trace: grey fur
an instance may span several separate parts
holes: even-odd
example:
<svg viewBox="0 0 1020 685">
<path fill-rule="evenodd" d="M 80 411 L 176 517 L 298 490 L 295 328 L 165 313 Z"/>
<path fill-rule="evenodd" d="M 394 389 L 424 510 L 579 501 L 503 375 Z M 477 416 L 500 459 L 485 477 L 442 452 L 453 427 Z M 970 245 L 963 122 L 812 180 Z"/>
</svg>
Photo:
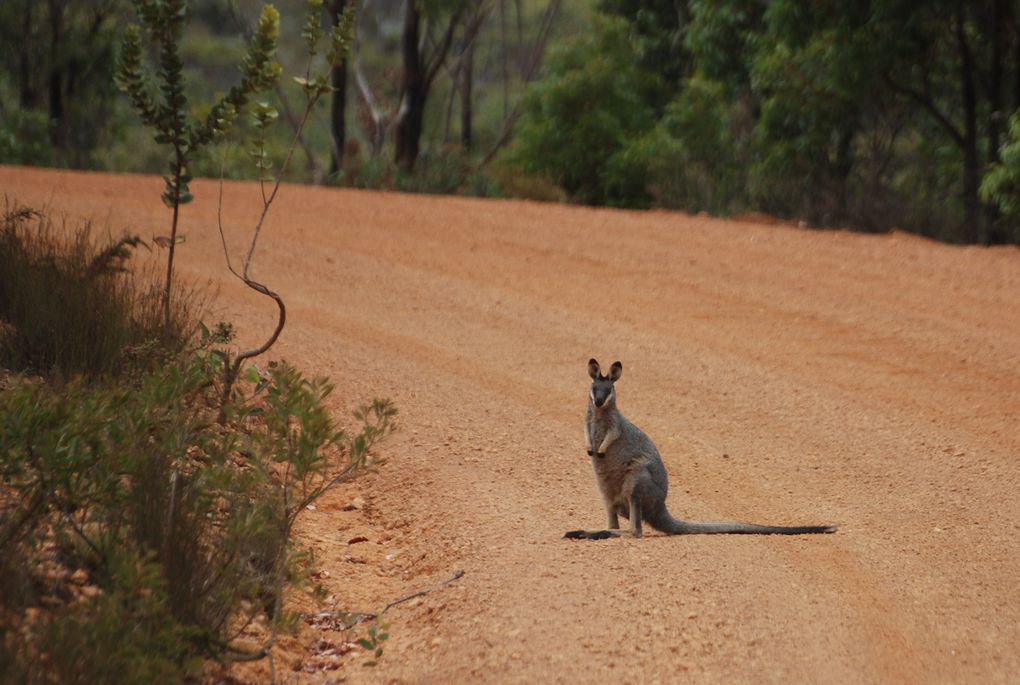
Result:
<svg viewBox="0 0 1020 685">
<path fill-rule="evenodd" d="M 668 488 L 668 476 L 656 446 L 646 434 L 627 420 L 617 409 L 615 383 L 622 373 L 622 363 L 614 362 L 609 375 L 602 375 L 598 362 L 592 358 L 587 365 L 592 382 L 585 419 L 585 440 L 598 487 L 607 512 L 607 531 L 569 531 L 565 538 L 598 539 L 620 535 L 619 515 L 629 519 L 631 536 L 642 536 L 642 521 L 646 522 L 654 528 L 668 534 L 803 534 L 836 532 L 835 526 L 772 526 L 732 522 L 692 523 L 673 518 L 665 504 Z"/>
</svg>

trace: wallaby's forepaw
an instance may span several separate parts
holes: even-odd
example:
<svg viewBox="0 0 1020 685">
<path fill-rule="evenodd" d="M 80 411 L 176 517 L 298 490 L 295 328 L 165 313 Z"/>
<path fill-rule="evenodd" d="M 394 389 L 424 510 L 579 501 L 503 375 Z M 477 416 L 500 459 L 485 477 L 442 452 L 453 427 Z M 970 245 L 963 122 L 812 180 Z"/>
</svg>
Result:
<svg viewBox="0 0 1020 685">
<path fill-rule="evenodd" d="M 605 458 L 605 452 L 598 452 L 597 455 L 597 457 L 601 459 L 604 458 Z"/>
<path fill-rule="evenodd" d="M 587 452 L 588 456 L 592 456 L 594 455 L 594 451 L 592 449 L 588 449 Z"/>
<path fill-rule="evenodd" d="M 608 530 L 595 531 L 577 530 L 569 531 L 563 536 L 566 539 L 577 539 L 598 540 L 607 539 L 614 536 L 614 533 Z"/>
</svg>

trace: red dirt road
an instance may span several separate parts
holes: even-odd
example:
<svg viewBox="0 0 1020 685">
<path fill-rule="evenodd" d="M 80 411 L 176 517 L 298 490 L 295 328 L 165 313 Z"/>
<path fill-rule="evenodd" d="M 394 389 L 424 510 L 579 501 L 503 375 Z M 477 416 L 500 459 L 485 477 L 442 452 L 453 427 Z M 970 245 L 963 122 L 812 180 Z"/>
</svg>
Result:
<svg viewBox="0 0 1020 685">
<path fill-rule="evenodd" d="M 550 682 L 861 683 L 1017 683 L 1020 670 L 1020 250 L 945 246 L 901 234 L 871 236 L 691 217 L 668 212 L 623 212 L 521 202 L 469 200 L 285 186 L 265 228 L 253 273 L 285 297 L 291 318 L 274 354 L 337 382 L 336 409 L 344 411 L 375 396 L 391 396 L 400 409 L 402 429 L 382 447 L 389 463 L 308 511 L 301 530 L 341 607 L 368 611 L 465 570 L 462 579 L 388 611 L 392 637 L 376 670 L 348 655 L 340 669 L 307 674 L 292 669 L 312 662 L 315 639 L 340 641 L 339 634 L 307 630 L 282 644 L 278 664 L 281 682 L 516 683 Z M 657 442 L 671 476 L 669 507 L 678 518 L 786 524 L 837 523 L 840 532 L 827 536 L 694 536 L 571 542 L 560 538 L 567 529 L 603 526 L 604 515 L 584 451 L 582 431 L 590 356 L 625 364 L 618 390 L 621 411 Z M 0 191 L 19 202 L 151 236 L 165 232 L 169 214 L 159 201 L 161 179 L 0 168 Z M 269 332 L 274 309 L 227 277 L 216 229 L 216 183 L 194 182 L 196 202 L 183 210 L 180 273 L 220 288 L 213 316 L 235 322 L 244 345 Z M 236 254 L 260 206 L 255 185 L 227 184 L 224 211 Z M 362 510 L 342 510 L 357 495 L 365 500 Z"/>
</svg>

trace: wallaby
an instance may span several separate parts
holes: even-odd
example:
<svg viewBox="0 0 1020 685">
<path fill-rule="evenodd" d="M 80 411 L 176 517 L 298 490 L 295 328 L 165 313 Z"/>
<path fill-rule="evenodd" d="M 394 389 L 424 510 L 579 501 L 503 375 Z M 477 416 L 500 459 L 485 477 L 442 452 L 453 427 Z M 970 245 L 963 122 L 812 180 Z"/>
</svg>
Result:
<svg viewBox="0 0 1020 685">
<path fill-rule="evenodd" d="M 668 475 L 656 446 L 646 434 L 623 417 L 617 407 L 615 385 L 622 373 L 622 364 L 618 361 L 612 364 L 608 375 L 602 375 L 599 363 L 593 358 L 588 363 L 588 372 L 592 380 L 584 426 L 586 447 L 608 515 L 607 530 L 597 531 L 580 530 L 567 532 L 564 537 L 576 539 L 602 539 L 624 535 L 619 529 L 619 515 L 629 519 L 631 536 L 642 536 L 642 520 L 666 534 L 814 534 L 835 532 L 835 526 L 802 526 L 788 527 L 726 522 L 708 523 L 693 523 L 675 519 L 668 511 L 665 502 L 668 489 Z"/>
</svg>

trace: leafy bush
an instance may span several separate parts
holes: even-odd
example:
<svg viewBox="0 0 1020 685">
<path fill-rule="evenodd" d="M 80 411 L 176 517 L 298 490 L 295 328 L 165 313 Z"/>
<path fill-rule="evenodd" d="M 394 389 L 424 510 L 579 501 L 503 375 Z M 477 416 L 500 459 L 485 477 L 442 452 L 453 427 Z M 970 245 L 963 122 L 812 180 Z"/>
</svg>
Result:
<svg viewBox="0 0 1020 685">
<path fill-rule="evenodd" d="M 993 203 L 1005 217 L 1016 220 L 1020 215 L 1020 113 L 1016 113 L 1009 119 L 1009 138 L 1000 151 L 1001 161 L 993 167 L 986 176 L 981 187 L 982 199 Z M 1014 242 L 1020 240 L 1020 231 L 1015 231 L 1012 237 Z"/>
<path fill-rule="evenodd" d="M 49 120 L 43 112 L 11 108 L 11 111 L 5 111 L 3 119 L 0 123 L 0 164 L 46 166 L 52 163 L 53 154 L 49 144 Z"/>
<path fill-rule="evenodd" d="M 622 21 L 605 18 L 599 21 L 594 40 L 574 43 L 550 58 L 547 77 L 531 86 L 525 98 L 524 109 L 507 160 L 526 174 L 548 179 L 559 185 L 573 198 L 584 203 L 618 205 L 640 205 L 648 202 L 641 167 L 627 150 L 628 141 L 652 128 L 654 122 L 653 111 L 648 103 L 654 99 L 650 94 L 661 87 L 655 75 L 638 69 L 626 25 Z"/>
<path fill-rule="evenodd" d="M 189 677 L 197 677 L 201 671 L 201 660 L 196 658 L 190 647 L 191 631 L 171 614 L 168 606 L 165 583 L 157 566 L 130 555 L 112 560 L 112 581 L 96 598 L 62 607 L 51 615 L 41 617 L 32 630 L 38 635 L 38 643 L 24 646 L 36 649 L 39 657 L 23 664 L 19 683 L 78 683 L 120 685 L 148 685 L 154 683 L 179 683 Z"/>
<path fill-rule="evenodd" d="M 499 189 L 492 178 L 483 171 L 474 168 L 475 162 L 466 155 L 451 149 L 435 152 L 423 151 L 417 159 L 414 173 L 408 173 L 398 167 L 395 172 L 395 181 L 394 188 L 400 191 L 431 194 L 447 194 L 456 193 L 465 195 L 487 197 L 499 195 Z"/>
<path fill-rule="evenodd" d="M 82 374 L 92 377 L 121 374 L 157 356 L 179 352 L 194 329 L 193 312 L 198 306 L 196 293 L 184 291 L 175 303 L 170 328 L 164 327 L 155 302 L 155 286 L 146 287 L 126 273 L 125 265 L 133 249 L 144 243 L 136 236 L 127 235 L 103 245 L 95 243 L 91 223 L 85 222 L 72 231 L 56 228 L 50 218 L 36 211 L 8 204 L 0 221 L 0 364 L 9 368 L 65 377 Z"/>
<path fill-rule="evenodd" d="M 193 672 L 196 657 L 226 658 L 238 653 L 234 640 L 257 616 L 266 615 L 276 631 L 295 622 L 282 608 L 287 582 L 302 579 L 301 552 L 293 545 L 293 524 L 306 506 L 341 481 L 372 465 L 370 449 L 393 429 L 394 408 L 381 400 L 355 413 L 360 428 L 352 435 L 338 429 L 323 403 L 332 388 L 325 380 L 307 380 L 289 364 L 272 364 L 264 375 L 250 370 L 229 399 L 230 424 L 225 429 L 212 419 L 219 410 L 221 356 L 208 347 L 126 383 L 92 386 L 73 380 L 57 392 L 40 383 L 18 380 L 0 396 L 0 622 L 6 635 L 23 635 L 30 608 L 58 604 L 25 639 L 5 642 L 10 673 L 28 674 L 33 682 L 169 682 Z M 94 588 L 91 597 L 82 597 L 71 572 Z"/>
<path fill-rule="evenodd" d="M 632 143 L 628 150 L 634 165 L 641 167 L 647 186 L 647 191 L 657 206 L 682 209 L 690 212 L 705 211 L 720 213 L 738 211 L 746 194 L 747 175 L 733 138 L 741 115 L 739 105 L 729 102 L 716 82 L 691 79 L 683 92 L 667 106 L 660 120 L 652 130 Z"/>
<path fill-rule="evenodd" d="M 336 181 L 340 186 L 369 189 L 381 189 L 424 194 L 459 194 L 478 197 L 498 197 L 503 195 L 502 179 L 477 166 L 477 162 L 462 152 L 449 148 L 436 152 L 424 151 L 419 155 L 412 173 L 398 167 L 394 162 L 380 157 L 361 159 L 360 155 L 351 155 Z"/>
</svg>

